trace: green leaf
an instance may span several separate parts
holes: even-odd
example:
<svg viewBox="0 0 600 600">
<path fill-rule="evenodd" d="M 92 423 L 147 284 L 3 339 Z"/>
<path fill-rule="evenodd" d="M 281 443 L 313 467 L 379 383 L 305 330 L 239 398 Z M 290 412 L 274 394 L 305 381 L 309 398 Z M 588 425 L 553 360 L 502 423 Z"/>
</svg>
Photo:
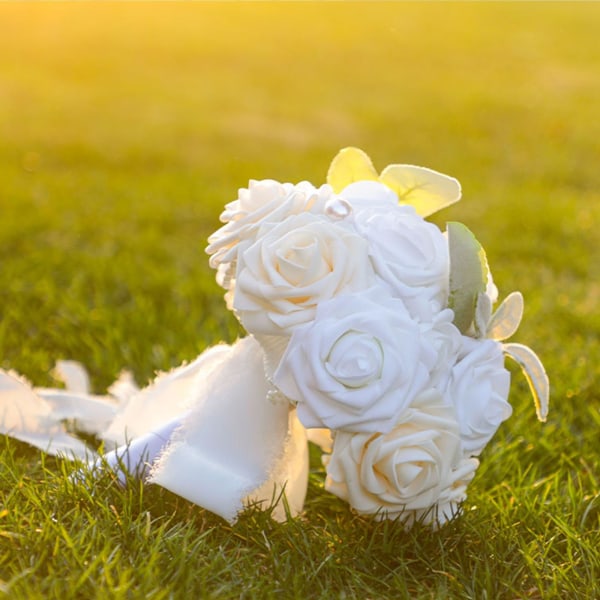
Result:
<svg viewBox="0 0 600 600">
<path fill-rule="evenodd" d="M 549 380 L 542 363 L 538 356 L 528 347 L 524 345 L 515 343 L 503 344 L 505 354 L 517 362 L 521 368 L 528 382 L 535 404 L 537 417 L 542 422 L 546 421 L 549 408 Z"/>
<path fill-rule="evenodd" d="M 386 167 L 381 173 L 380 181 L 389 187 L 398 195 L 400 202 L 412 205 L 421 217 L 426 217 L 443 208 L 458 201 L 461 196 L 461 186 L 456 179 L 428 168 L 411 165 L 394 164 Z"/>
<path fill-rule="evenodd" d="M 335 193 L 339 193 L 350 184 L 357 181 L 372 180 L 379 180 L 378 174 L 374 167 L 370 158 L 364 151 L 354 147 L 348 147 L 343 149 L 334 157 L 328 171 L 327 178 L 327 183 L 331 185 Z"/>
<path fill-rule="evenodd" d="M 456 222 L 450 222 L 447 226 L 450 261 L 450 284 L 449 306 L 454 312 L 454 323 L 463 334 L 467 333 L 474 320 L 478 295 L 486 290 L 488 271 L 487 261 L 484 249 L 469 229 L 463 224 Z"/>
</svg>

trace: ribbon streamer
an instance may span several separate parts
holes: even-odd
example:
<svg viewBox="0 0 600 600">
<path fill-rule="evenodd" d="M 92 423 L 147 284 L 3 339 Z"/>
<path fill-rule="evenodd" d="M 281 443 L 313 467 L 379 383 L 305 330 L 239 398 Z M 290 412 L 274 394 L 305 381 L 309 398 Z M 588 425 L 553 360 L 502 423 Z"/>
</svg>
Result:
<svg viewBox="0 0 600 600">
<path fill-rule="evenodd" d="M 96 454 L 80 440 L 66 430 L 63 421 L 75 419 L 88 432 L 94 433 L 107 442 L 122 445 L 95 461 L 96 466 L 107 465 L 117 472 L 121 481 L 125 481 L 123 470 L 157 484 L 233 522 L 246 505 L 256 503 L 269 505 L 279 499 L 272 515 L 279 520 L 302 511 L 308 481 L 308 453 L 306 432 L 285 400 L 278 397 L 265 375 L 263 350 L 251 335 L 230 346 L 221 344 L 207 350 L 191 363 L 161 376 L 118 406 L 113 398 L 85 394 L 81 376 L 76 390 L 34 389 L 24 380 L 11 373 L 0 371 L 0 432 L 31 444 L 51 454 L 89 460 Z M 281 501 L 285 492 L 286 502 Z"/>
</svg>

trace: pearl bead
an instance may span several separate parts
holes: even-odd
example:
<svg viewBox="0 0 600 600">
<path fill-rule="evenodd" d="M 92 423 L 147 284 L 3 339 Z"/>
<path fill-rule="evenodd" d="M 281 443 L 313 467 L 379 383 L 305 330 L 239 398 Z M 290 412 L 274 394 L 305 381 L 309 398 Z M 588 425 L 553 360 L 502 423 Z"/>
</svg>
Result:
<svg viewBox="0 0 600 600">
<path fill-rule="evenodd" d="M 331 218 L 335 220 L 341 220 L 347 218 L 352 212 L 352 207 L 346 200 L 342 198 L 337 197 L 328 201 L 325 206 L 325 214 Z"/>
</svg>

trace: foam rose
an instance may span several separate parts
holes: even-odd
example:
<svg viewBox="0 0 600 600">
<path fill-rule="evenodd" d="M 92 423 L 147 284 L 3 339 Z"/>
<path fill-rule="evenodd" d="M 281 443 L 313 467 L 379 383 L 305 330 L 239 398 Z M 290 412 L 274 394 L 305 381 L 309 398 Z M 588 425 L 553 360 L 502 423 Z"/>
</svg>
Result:
<svg viewBox="0 0 600 600">
<path fill-rule="evenodd" d="M 455 408 L 458 417 L 463 448 L 466 455 L 478 456 L 502 423 L 512 414 L 512 408 L 507 401 L 510 384 L 510 373 L 504 368 L 504 356 L 501 343 L 491 340 L 476 340 L 464 336 L 462 357 L 452 369 L 446 395 Z"/>
<path fill-rule="evenodd" d="M 377 211 L 385 213 L 398 206 L 399 201 L 397 195 L 387 186 L 381 183 L 374 181 L 357 181 L 345 187 L 340 194 L 340 197 L 347 201 L 352 208 L 354 215 L 358 215 L 366 210 L 369 214 Z"/>
<path fill-rule="evenodd" d="M 256 242 L 239 253 L 233 308 L 246 329 L 250 334 L 277 335 L 289 335 L 295 326 L 313 320 L 318 304 L 339 295 L 365 290 L 373 283 L 374 275 L 366 250 L 366 241 L 350 229 L 332 222 L 324 217 L 308 213 L 289 217 L 280 224 L 273 226 L 265 225 L 261 228 Z"/>
<path fill-rule="evenodd" d="M 402 299 L 415 317 L 426 321 L 448 305 L 449 255 L 447 239 L 436 225 L 428 222 L 418 215 L 413 207 L 393 205 L 389 202 L 389 193 L 384 194 L 379 188 L 372 186 L 362 186 L 366 193 L 373 193 L 370 202 L 358 202 L 358 198 L 350 199 L 350 204 L 355 208 L 354 221 L 357 231 L 369 241 L 369 251 L 376 273 L 391 287 L 393 294 Z"/>
<path fill-rule="evenodd" d="M 291 401 L 297 404 L 298 416 L 304 426 L 358 432 L 389 431 L 413 399 L 428 383 L 437 355 L 431 343 L 421 334 L 418 324 L 412 319 L 401 301 L 387 296 L 387 289 L 375 288 L 364 293 L 336 298 L 319 306 L 313 322 L 295 329 L 274 377 L 274 383 Z"/>
<path fill-rule="evenodd" d="M 453 517 L 466 496 L 466 488 L 478 465 L 477 460 L 462 458 L 458 425 L 453 408 L 444 403 L 440 394 L 433 389 L 419 396 L 392 430 L 386 434 L 375 434 L 338 432 L 335 436 L 332 455 L 323 457 L 327 470 L 326 489 L 348 502 L 357 512 L 383 518 L 398 519 L 408 525 L 420 520 L 426 523 L 441 524 Z"/>
<path fill-rule="evenodd" d="M 433 321 L 420 324 L 422 334 L 433 346 L 437 354 L 436 363 L 430 375 L 429 386 L 442 391 L 446 390 L 453 367 L 459 359 L 460 353 L 463 348 L 463 341 L 461 333 L 453 323 L 454 315 L 452 309 L 445 309 L 433 317 Z"/>
<path fill-rule="evenodd" d="M 224 264 L 235 262 L 238 246 L 241 241 L 255 239 L 261 224 L 268 222 L 279 223 L 288 216 L 308 211 L 322 213 L 326 202 L 333 194 L 330 185 L 324 185 L 317 189 L 308 182 L 302 182 L 296 185 L 266 179 L 262 181 L 250 180 L 248 188 L 241 188 L 235 201 L 228 203 L 219 219 L 226 224 L 211 235 L 208 240 L 207 253 L 212 255 L 209 261 L 211 267 L 216 268 Z M 229 278 L 222 276 L 219 283 L 225 287 L 229 288 Z"/>
</svg>

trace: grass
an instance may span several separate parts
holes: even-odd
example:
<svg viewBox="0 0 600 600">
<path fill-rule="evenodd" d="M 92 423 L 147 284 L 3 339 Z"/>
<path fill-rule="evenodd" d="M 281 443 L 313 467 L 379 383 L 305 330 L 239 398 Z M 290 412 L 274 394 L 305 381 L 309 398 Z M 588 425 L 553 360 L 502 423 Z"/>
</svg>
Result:
<svg viewBox="0 0 600 600">
<path fill-rule="evenodd" d="M 122 490 L 107 473 L 74 487 L 68 476 L 75 467 L 47 457 L 13 440 L 0 439 L 0 593 L 14 599 L 57 598 L 592 598 L 600 596 L 600 453 L 597 442 L 600 434 L 600 263 L 595 226 L 600 220 L 600 180 L 597 145 L 600 136 L 597 26 L 600 6 L 592 3 L 375 3 L 1 4 L 0 12 L 0 365 L 21 372 L 38 385 L 52 384 L 51 370 L 56 358 L 77 358 L 89 367 L 95 389 L 102 392 L 123 367 L 132 367 L 139 382 L 194 356 L 218 339 L 233 340 L 241 330 L 226 310 L 203 251 L 207 235 L 216 228 L 220 209 L 250 177 L 320 183 L 335 152 L 346 144 L 363 147 L 380 167 L 393 161 L 423 164 L 458 177 L 463 184 L 464 200 L 434 218 L 466 222 L 484 244 L 502 296 L 519 288 L 526 298 L 526 318 L 515 340 L 531 345 L 543 359 L 552 379 L 552 409 L 547 424 L 537 424 L 524 379 L 515 371 L 511 399 L 515 412 L 486 450 L 461 516 L 439 532 L 417 529 L 406 533 L 392 523 L 378 523 L 351 515 L 345 504 L 322 491 L 322 469 L 314 447 L 309 494 L 304 516 L 281 525 L 266 514 L 250 509 L 234 527 L 159 488 L 132 484 Z"/>
</svg>

